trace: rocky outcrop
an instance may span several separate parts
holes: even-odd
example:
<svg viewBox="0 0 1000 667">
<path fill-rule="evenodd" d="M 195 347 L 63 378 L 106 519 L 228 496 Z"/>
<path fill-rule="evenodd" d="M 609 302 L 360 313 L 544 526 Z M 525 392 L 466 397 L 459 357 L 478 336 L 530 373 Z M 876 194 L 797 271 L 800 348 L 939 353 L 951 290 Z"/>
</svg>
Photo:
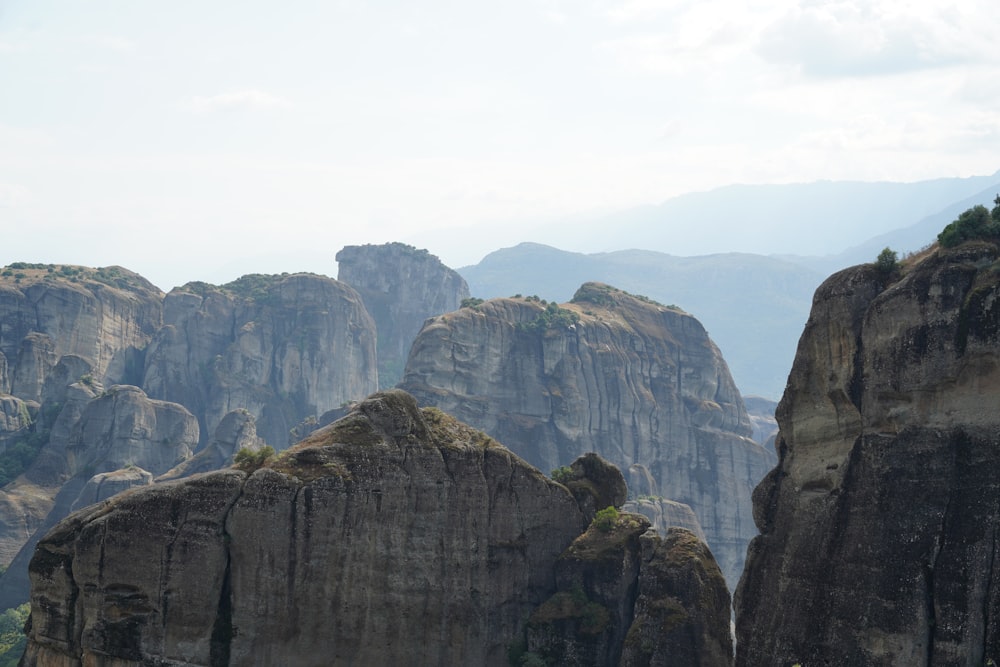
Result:
<svg viewBox="0 0 1000 667">
<path fill-rule="evenodd" d="M 136 465 L 155 474 L 165 472 L 191 455 L 199 440 L 198 422 L 182 405 L 150 399 L 138 386 L 115 385 L 87 405 L 76 425 L 67 448 L 67 463 L 71 475 L 107 472 Z"/>
<path fill-rule="evenodd" d="M 67 401 L 52 427 L 48 442 L 30 469 L 0 494 L 0 551 L 13 555 L 8 570 L 0 581 L 0 608 L 15 606 L 27 599 L 29 588 L 27 564 L 41 535 L 89 498 L 104 498 L 112 489 L 125 487 L 123 480 L 138 473 L 155 474 L 164 473 L 191 455 L 198 442 L 198 425 L 194 417 L 180 405 L 150 399 L 137 386 L 115 385 L 106 390 L 75 382 L 65 393 Z M 121 471 L 107 480 L 102 477 L 92 479 L 96 474 Z M 89 481 L 104 490 L 93 492 L 84 487 Z"/>
<path fill-rule="evenodd" d="M 557 561 L 590 520 L 567 488 L 545 477 L 492 439 L 433 408 L 420 409 L 409 395 L 393 390 L 368 397 L 347 416 L 263 464 L 202 475 L 120 495 L 69 516 L 42 540 L 31 563 L 32 613 L 24 665 L 112 664 L 123 667 L 157 664 L 220 665 L 315 665 L 319 655 L 324 664 L 429 664 L 507 666 L 509 653 L 523 640 L 528 616 L 556 592 Z M 596 497 L 614 496 L 615 482 L 589 480 Z M 638 587 L 642 594 L 660 596 L 653 582 Z M 586 566 L 572 570 L 589 582 Z M 608 597 L 605 603 L 617 607 L 623 603 Z"/>
<path fill-rule="evenodd" d="M 343 283 L 311 273 L 275 276 L 249 275 L 221 287 L 194 282 L 170 291 L 164 302 L 164 325 L 147 351 L 143 387 L 151 397 L 183 404 L 197 416 L 203 433 L 210 435 L 228 412 L 245 408 L 256 418 L 258 435 L 278 450 L 288 446 L 290 429 L 309 416 L 315 417 L 348 401 L 366 396 L 377 388 L 376 328 L 356 292 Z"/>
<path fill-rule="evenodd" d="M 350 285 L 359 292 L 368 311 L 374 318 L 378 332 L 378 369 L 380 386 L 384 388 L 393 386 L 399 381 L 412 343 L 424 322 L 428 317 L 457 310 L 462 301 L 470 297 L 468 285 L 458 273 L 447 267 L 436 257 L 427 252 L 402 243 L 377 245 L 346 246 L 337 253 L 338 279 Z"/>
<path fill-rule="evenodd" d="M 1000 573 L 997 542 L 1000 514 L 997 392 L 1000 387 L 1000 274 L 996 273 L 1000 252 L 993 244 L 975 242 L 908 261 L 901 275 L 887 276 L 869 264 L 834 274 L 818 290 L 777 415 L 779 463 L 754 492 L 755 517 L 762 534 L 751 543 L 746 570 L 736 596 L 738 665 L 811 664 L 917 665 L 992 664 L 1000 661 Z"/>
<path fill-rule="evenodd" d="M 556 564 L 557 591 L 533 613 L 528 622 L 526 652 L 520 664 L 534 664 L 531 660 L 568 667 L 679 665 L 732 666 L 732 640 L 729 630 L 730 598 L 726 583 L 710 551 L 695 535 L 683 529 L 672 528 L 663 540 L 642 516 L 623 514 L 601 517 L 562 554 Z"/>
<path fill-rule="evenodd" d="M 758 396 L 744 396 L 744 400 L 753 429 L 752 439 L 768 448 L 773 448 L 773 440 L 779 429 L 775 415 L 778 403 L 769 399 Z"/>
<path fill-rule="evenodd" d="M 153 483 L 153 474 L 134 465 L 129 467 L 110 472 L 99 473 L 88 480 L 83 489 L 71 507 L 72 511 L 103 501 L 123 491 L 140 486 L 147 486 Z"/>
<path fill-rule="evenodd" d="M 742 568 L 747 541 L 755 534 L 750 499 L 752 489 L 774 463 L 773 455 L 750 439 L 751 424 L 722 356 L 695 317 L 597 283 L 582 285 L 572 302 L 558 306 L 530 298 L 496 299 L 428 320 L 413 346 L 401 386 L 426 404 L 434 405 L 502 441 L 527 460 L 545 471 L 564 466 L 586 452 L 593 451 L 627 471 L 636 463 L 648 470 L 648 493 L 691 506 L 730 585 L 735 586 Z"/>
<path fill-rule="evenodd" d="M 721 572 L 706 545 L 692 533 L 682 528 L 671 528 L 662 540 L 648 532 L 640 536 L 640 562 L 636 601 L 631 625 L 625 640 L 620 667 L 665 667 L 669 665 L 688 665 L 700 667 L 733 665 L 730 596 Z"/>
<path fill-rule="evenodd" d="M 198 473 L 215 471 L 232 465 L 236 453 L 243 449 L 254 452 L 259 451 L 266 445 L 256 434 L 256 425 L 252 415 L 247 410 L 235 410 L 224 417 L 217 428 L 213 439 L 203 448 L 193 456 L 187 459 L 157 478 L 158 482 L 175 480 Z"/>
<path fill-rule="evenodd" d="M 33 401 L 24 401 L 16 397 L 8 395 L 0 395 L 0 452 L 5 451 L 10 444 L 28 435 L 30 429 L 37 419 L 40 404 Z"/>
<path fill-rule="evenodd" d="M 657 497 L 643 497 L 627 501 L 622 507 L 625 511 L 643 516 L 649 520 L 652 527 L 665 534 L 669 529 L 674 527 L 686 529 L 696 535 L 700 540 L 705 541 L 704 532 L 696 516 L 688 505 Z"/>
<path fill-rule="evenodd" d="M 97 380 L 109 384 L 136 380 L 132 376 L 141 365 L 139 351 L 145 347 L 161 323 L 161 291 L 140 276 L 120 267 L 109 267 L 97 269 L 56 265 L 21 265 L 4 271 L 0 279 L 0 351 L 9 367 L 10 393 L 26 400 L 40 401 L 42 388 L 48 375 L 63 356 L 73 355 L 86 360 Z"/>
</svg>

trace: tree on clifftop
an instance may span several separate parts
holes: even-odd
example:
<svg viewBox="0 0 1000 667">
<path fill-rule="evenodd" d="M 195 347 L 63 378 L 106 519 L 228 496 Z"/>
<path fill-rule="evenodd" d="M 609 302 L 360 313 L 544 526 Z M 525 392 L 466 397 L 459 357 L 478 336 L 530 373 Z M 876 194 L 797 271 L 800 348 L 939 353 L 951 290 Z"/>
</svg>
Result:
<svg viewBox="0 0 1000 667">
<path fill-rule="evenodd" d="M 938 236 L 938 240 L 942 247 L 951 248 L 971 239 L 985 238 L 1000 239 L 1000 194 L 995 201 L 998 205 L 990 212 L 985 206 L 977 205 L 965 211 L 954 221 L 945 227 Z"/>
</svg>

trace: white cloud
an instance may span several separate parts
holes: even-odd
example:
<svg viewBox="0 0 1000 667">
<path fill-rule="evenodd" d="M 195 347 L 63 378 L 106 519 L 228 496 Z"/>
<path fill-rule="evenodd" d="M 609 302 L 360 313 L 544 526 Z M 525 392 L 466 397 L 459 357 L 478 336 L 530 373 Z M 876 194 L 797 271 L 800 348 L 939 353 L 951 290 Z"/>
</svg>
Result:
<svg viewBox="0 0 1000 667">
<path fill-rule="evenodd" d="M 992 32 L 998 18 L 996 10 L 986 4 L 961 11 L 955 6 L 915 6 L 890 1 L 886 2 L 862 2 L 846 1 L 803 3 L 784 14 L 761 32 L 757 52 L 769 62 L 798 66 L 804 74 L 821 77 L 882 75 L 940 67 L 993 58 Z"/>
<path fill-rule="evenodd" d="M 291 108 L 292 104 L 287 100 L 256 89 L 250 89 L 223 93 L 211 96 L 195 96 L 181 101 L 178 106 L 181 110 L 192 113 L 206 113 L 261 109 L 284 109 Z"/>
</svg>

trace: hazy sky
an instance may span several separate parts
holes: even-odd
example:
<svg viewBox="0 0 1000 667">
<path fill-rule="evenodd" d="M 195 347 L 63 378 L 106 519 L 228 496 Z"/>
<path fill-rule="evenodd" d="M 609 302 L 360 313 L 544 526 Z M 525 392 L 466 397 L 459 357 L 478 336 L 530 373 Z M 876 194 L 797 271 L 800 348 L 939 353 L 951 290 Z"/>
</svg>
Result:
<svg viewBox="0 0 1000 667">
<path fill-rule="evenodd" d="M 342 245 L 400 240 L 428 248 L 452 267 L 477 262 L 484 250 L 532 239 L 532 230 L 547 220 L 662 201 L 676 194 L 734 183 L 773 183 L 833 179 L 905 181 L 993 173 L 1000 167 L 1000 4 L 994 0 L 841 2 L 701 0 L 308 1 L 0 0 L 0 265 L 16 261 L 128 266 L 166 289 L 191 279 L 225 282 L 243 273 L 307 270 L 336 275 L 333 256 Z"/>
</svg>

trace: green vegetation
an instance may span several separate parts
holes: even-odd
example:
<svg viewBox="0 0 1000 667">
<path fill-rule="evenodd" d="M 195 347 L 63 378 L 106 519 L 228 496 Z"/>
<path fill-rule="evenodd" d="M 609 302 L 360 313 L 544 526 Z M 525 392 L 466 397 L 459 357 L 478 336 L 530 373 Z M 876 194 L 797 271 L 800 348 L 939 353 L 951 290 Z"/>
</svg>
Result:
<svg viewBox="0 0 1000 667">
<path fill-rule="evenodd" d="M 561 466 L 561 467 L 554 469 L 551 474 L 551 478 L 555 481 L 564 484 L 573 479 L 573 474 L 571 468 L 568 466 Z"/>
<path fill-rule="evenodd" d="M 94 268 L 66 265 L 58 265 L 38 263 L 14 262 L 0 271 L 0 276 L 7 277 L 14 277 L 16 283 L 29 276 L 23 271 L 45 271 L 46 275 L 41 277 L 45 280 L 50 280 L 57 275 L 67 279 L 71 282 L 79 282 L 83 280 L 92 280 L 113 287 L 125 289 L 142 288 L 149 288 L 141 279 L 118 266 Z"/>
<path fill-rule="evenodd" d="M 255 450 L 245 447 L 240 449 L 234 456 L 234 465 L 238 468 L 246 472 L 252 472 L 260 468 L 266 461 L 269 458 L 275 454 L 275 450 L 270 446 L 265 446 Z"/>
<path fill-rule="evenodd" d="M 608 533 L 612 531 L 618 519 L 619 515 L 618 510 L 613 506 L 609 506 L 604 509 L 598 511 L 592 523 L 594 527 L 603 532 Z"/>
<path fill-rule="evenodd" d="M 6 485 L 14 480 L 21 474 L 33 463 L 41 449 L 48 441 L 52 424 L 63 406 L 58 403 L 48 403 L 43 408 L 38 420 L 30 425 L 26 433 L 12 442 L 0 456 L 0 486 Z M 22 420 L 26 423 L 30 421 L 30 416 L 25 409 L 22 413 Z"/>
<path fill-rule="evenodd" d="M 470 297 L 462 300 L 460 304 L 460 308 L 476 308 L 483 303 L 484 303 L 484 299 L 479 298 L 475 297 Z"/>
<path fill-rule="evenodd" d="M 26 639 L 24 627 L 30 612 L 30 606 L 27 602 L 17 607 L 5 610 L 0 616 L 0 667 L 16 667 L 25 649 Z"/>
<path fill-rule="evenodd" d="M 615 302 L 615 295 L 621 295 L 630 297 L 645 303 L 683 312 L 681 308 L 673 304 L 665 305 L 643 295 L 633 294 L 609 285 L 594 283 L 588 283 L 577 290 L 571 300 L 573 304 L 590 303 L 604 307 L 611 307 Z"/>
<path fill-rule="evenodd" d="M 1000 240 L 1000 194 L 993 202 L 997 205 L 990 211 L 980 204 L 965 211 L 954 221 L 946 226 L 938 236 L 938 241 L 942 247 L 949 248 L 954 247 L 966 241 L 977 239 Z"/>
<path fill-rule="evenodd" d="M 898 259 L 898 254 L 886 246 L 878 256 L 875 263 L 876 268 L 880 274 L 886 277 L 890 276 L 899 268 Z"/>
<path fill-rule="evenodd" d="M 571 590 L 557 592 L 542 604 L 530 617 L 529 624 L 535 626 L 551 623 L 561 620 L 576 619 L 579 623 L 579 629 L 582 634 L 598 635 L 606 630 L 610 621 L 610 614 L 607 608 L 600 604 L 590 600 L 578 583 Z"/>
<path fill-rule="evenodd" d="M 253 300 L 268 303 L 275 297 L 271 291 L 278 284 L 277 276 L 261 274 L 248 274 L 222 286 L 225 289 L 236 295 Z"/>
<path fill-rule="evenodd" d="M 530 332 L 543 332 L 550 329 L 559 328 L 564 329 L 576 324 L 579 320 L 579 316 L 576 312 L 562 308 L 553 302 L 547 304 L 545 310 L 540 313 L 535 319 L 527 323 L 522 322 L 517 325 L 518 330 Z M 528 300 L 532 300 L 529 296 Z"/>
</svg>

